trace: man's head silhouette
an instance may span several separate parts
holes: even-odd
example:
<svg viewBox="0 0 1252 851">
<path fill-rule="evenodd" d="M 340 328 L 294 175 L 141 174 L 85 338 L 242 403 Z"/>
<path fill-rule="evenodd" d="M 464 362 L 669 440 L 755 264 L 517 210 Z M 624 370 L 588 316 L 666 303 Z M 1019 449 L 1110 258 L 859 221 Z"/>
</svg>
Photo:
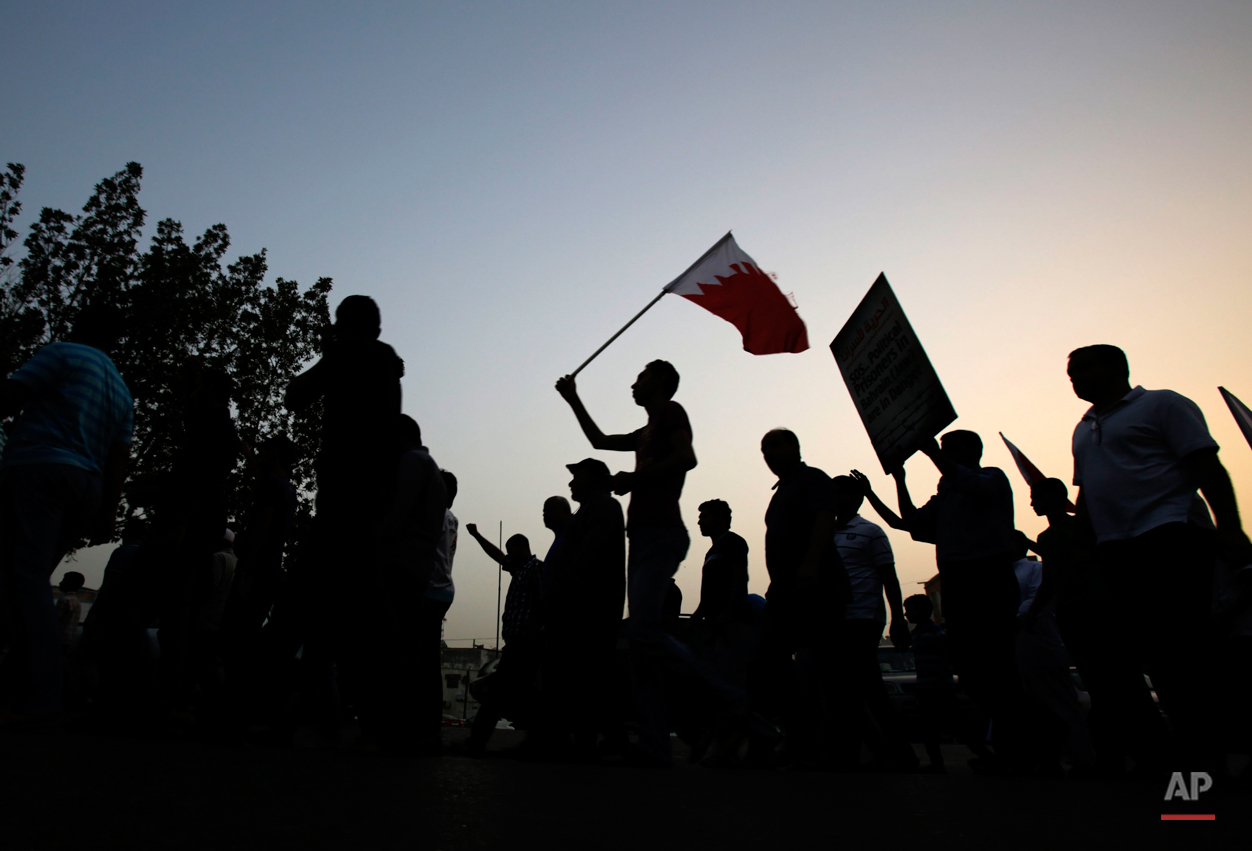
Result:
<svg viewBox="0 0 1252 851">
<path fill-rule="evenodd" d="M 345 340 L 377 340 L 381 332 L 381 318 L 378 306 L 371 298 L 361 295 L 352 295 L 345 298 L 336 309 L 335 331 L 338 336 Z"/>
<path fill-rule="evenodd" d="M 801 452 L 798 437 L 790 430 L 779 428 L 767 432 L 763 437 L 761 443 L 761 451 L 768 468 L 780 478 L 801 464 Z"/>
<path fill-rule="evenodd" d="M 1081 347 L 1070 353 L 1067 371 L 1076 396 L 1101 408 L 1122 398 L 1130 391 L 1128 362 L 1124 351 L 1115 346 L 1104 344 Z"/>
<path fill-rule="evenodd" d="M 732 512 L 728 503 L 719 499 L 703 502 L 699 507 L 698 526 L 702 535 L 715 540 L 731 528 Z"/>
<path fill-rule="evenodd" d="M 1037 515 L 1042 516 L 1066 511 L 1069 505 L 1068 494 L 1068 488 L 1062 480 L 1054 478 L 1046 478 L 1035 482 L 1031 486 L 1031 505 Z"/>
<path fill-rule="evenodd" d="M 656 360 L 649 363 L 639 375 L 632 387 L 632 395 L 638 405 L 647 408 L 669 401 L 675 394 L 679 385 L 679 374 L 672 364 L 663 360 Z"/>
<path fill-rule="evenodd" d="M 942 451 L 958 464 L 973 469 L 979 469 L 983 449 L 983 444 L 979 435 L 973 431 L 963 430 L 954 430 L 943 435 L 940 442 Z"/>
<path fill-rule="evenodd" d="M 552 496 L 545 500 L 542 511 L 543 523 L 546 528 L 559 534 L 572 515 L 572 509 L 567 499 L 560 496 Z"/>
</svg>

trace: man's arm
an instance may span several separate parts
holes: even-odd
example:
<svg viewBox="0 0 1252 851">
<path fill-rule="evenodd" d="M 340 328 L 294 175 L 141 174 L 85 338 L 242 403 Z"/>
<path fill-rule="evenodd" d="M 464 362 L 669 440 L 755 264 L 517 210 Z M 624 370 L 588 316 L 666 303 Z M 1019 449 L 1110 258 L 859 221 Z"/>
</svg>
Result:
<svg viewBox="0 0 1252 851">
<path fill-rule="evenodd" d="M 119 504 L 130 460 L 130 448 L 128 444 L 114 443 L 110 447 L 106 456 L 102 478 L 102 499 L 99 513 L 92 527 L 89 542 L 93 546 L 110 542 L 114 537 L 116 512 Z"/>
<path fill-rule="evenodd" d="M 911 532 L 914 525 L 914 521 L 918 511 L 913 502 L 906 483 L 906 474 L 903 466 L 902 466 L 892 474 L 896 484 L 898 502 L 900 510 L 900 514 L 903 524 L 900 529 Z"/>
<path fill-rule="evenodd" d="M 284 405 L 291 411 L 301 410 L 310 406 L 324 394 L 323 383 L 325 370 L 323 358 L 303 373 L 295 377 L 289 384 L 284 397 Z"/>
<path fill-rule="evenodd" d="M 902 604 L 902 593 L 894 563 L 888 563 L 875 566 L 875 570 L 882 583 L 890 611 L 891 621 L 888 634 L 896 650 L 901 651 L 907 650 L 911 645 L 911 637 Z"/>
<path fill-rule="evenodd" d="M 593 448 L 600 450 L 619 451 L 634 451 L 636 442 L 632 434 L 619 435 L 605 435 L 593 420 L 577 393 L 576 383 L 573 376 L 564 376 L 556 382 L 556 389 L 571 407 L 583 431 Z"/>
<path fill-rule="evenodd" d="M 671 434 L 669 444 L 669 450 L 663 458 L 639 470 L 632 472 L 619 472 L 614 477 L 614 492 L 621 495 L 629 492 L 641 482 L 646 482 L 691 470 L 698 464 L 694 451 L 691 432 L 683 428 Z"/>
<path fill-rule="evenodd" d="M 467 532 L 476 540 L 488 556 L 499 564 L 504 565 L 506 561 L 506 555 L 497 547 L 481 535 L 478 530 L 476 524 L 472 523 L 467 523 L 466 528 Z"/>
<path fill-rule="evenodd" d="M 878 514 L 890 527 L 904 531 L 908 531 L 903 520 L 884 503 L 873 490 L 867 476 L 857 470 L 851 470 L 850 475 L 860 486 L 863 494 Z"/>
<path fill-rule="evenodd" d="M 826 552 L 827 547 L 834 546 L 833 539 L 836 526 L 836 515 L 834 511 L 829 509 L 821 509 L 816 512 L 815 519 L 809 543 L 802 560 L 797 575 L 798 579 L 813 580 L 818 578 L 821 561 Z"/>
<path fill-rule="evenodd" d="M 1185 474 L 1202 492 L 1212 511 L 1219 536 L 1234 567 L 1252 563 L 1252 545 L 1242 528 L 1235 494 L 1228 474 L 1218 457 L 1216 448 L 1199 450 L 1182 458 L 1181 463 Z"/>
</svg>

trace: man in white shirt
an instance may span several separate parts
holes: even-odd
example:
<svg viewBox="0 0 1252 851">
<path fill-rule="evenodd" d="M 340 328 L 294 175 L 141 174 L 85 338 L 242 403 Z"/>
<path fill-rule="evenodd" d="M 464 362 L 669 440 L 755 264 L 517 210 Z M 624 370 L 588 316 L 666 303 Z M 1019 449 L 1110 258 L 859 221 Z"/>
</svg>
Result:
<svg viewBox="0 0 1252 851">
<path fill-rule="evenodd" d="M 1209 629 L 1214 562 L 1218 546 L 1233 564 L 1252 562 L 1252 547 L 1243 531 L 1233 489 L 1199 407 L 1174 391 L 1131 388 L 1126 354 L 1112 345 L 1079 348 L 1069 355 L 1068 373 L 1076 395 L 1092 404 L 1073 433 L 1074 483 L 1081 488 L 1078 500 L 1079 519 L 1089 521 L 1097 541 L 1097 556 L 1109 582 L 1126 596 L 1113 613 L 1136 619 L 1122 633 L 1137 638 L 1130 664 L 1146 664 L 1182 752 L 1178 755 L 1201 768 L 1209 767 L 1219 754 L 1212 732 L 1213 695 L 1205 645 Z M 1207 514 L 1196 494 L 1201 490 L 1216 519 L 1216 536 L 1207 527 Z"/>
<path fill-rule="evenodd" d="M 851 599 L 844 611 L 843 655 L 845 675 L 854 704 L 855 717 L 861 717 L 861 705 L 867 706 L 882 734 L 870 737 L 869 744 L 879 762 L 889 769 L 910 771 L 916 769 L 918 760 L 902 731 L 882 678 L 878 657 L 878 649 L 887 620 L 884 593 L 891 610 L 890 639 L 897 650 L 907 650 L 911 642 L 891 546 L 883 529 L 857 514 L 865 497 L 860 484 L 850 476 L 837 476 L 832 479 L 835 491 L 837 511 L 834 541 L 850 583 Z"/>
</svg>

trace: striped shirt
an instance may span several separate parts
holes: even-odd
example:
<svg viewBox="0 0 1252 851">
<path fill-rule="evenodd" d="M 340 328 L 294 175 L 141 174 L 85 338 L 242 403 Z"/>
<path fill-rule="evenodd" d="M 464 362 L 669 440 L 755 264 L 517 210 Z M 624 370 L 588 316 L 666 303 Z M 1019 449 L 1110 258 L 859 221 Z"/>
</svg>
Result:
<svg viewBox="0 0 1252 851">
<path fill-rule="evenodd" d="M 888 539 L 881 527 L 863 518 L 858 514 L 853 517 L 845 527 L 835 531 L 834 540 L 848 577 L 853 597 L 845 610 L 845 619 L 871 619 L 882 623 L 886 622 L 886 610 L 883 598 L 884 588 L 877 569 L 894 565 L 894 556 Z"/>
<path fill-rule="evenodd" d="M 11 377 L 33 394 L 18 419 L 4 452 L 2 467 L 30 464 L 66 464 L 100 474 L 109 449 L 114 444 L 130 445 L 132 439 L 133 419 L 132 397 L 113 363 L 105 353 L 91 346 L 57 341 L 44 347 Z"/>
</svg>

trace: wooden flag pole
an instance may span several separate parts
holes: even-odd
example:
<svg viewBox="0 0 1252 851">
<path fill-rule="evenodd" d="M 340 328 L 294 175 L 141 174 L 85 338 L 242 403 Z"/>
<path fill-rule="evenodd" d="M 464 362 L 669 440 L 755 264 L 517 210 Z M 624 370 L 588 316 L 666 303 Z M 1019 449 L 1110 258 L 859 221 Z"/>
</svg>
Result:
<svg viewBox="0 0 1252 851">
<path fill-rule="evenodd" d="M 732 232 L 728 231 L 723 237 L 716 242 L 682 273 L 669 284 L 651 301 L 607 341 L 602 345 L 573 372 L 570 377 L 576 377 L 581 371 L 666 294 L 670 292 L 671 288 L 712 254 L 728 240 L 732 238 Z"/>
<path fill-rule="evenodd" d="M 619 330 L 602 345 L 576 369 L 572 372 L 571 377 L 575 377 L 593 360 L 663 297 L 668 292 L 664 288 L 661 292 Z"/>
</svg>

